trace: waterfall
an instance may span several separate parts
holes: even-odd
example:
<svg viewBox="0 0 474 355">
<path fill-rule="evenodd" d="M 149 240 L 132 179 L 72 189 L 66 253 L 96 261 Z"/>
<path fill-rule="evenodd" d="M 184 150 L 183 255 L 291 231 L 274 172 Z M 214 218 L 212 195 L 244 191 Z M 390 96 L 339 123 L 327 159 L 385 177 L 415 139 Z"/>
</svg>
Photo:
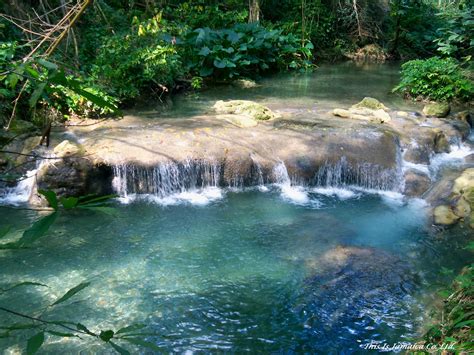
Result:
<svg viewBox="0 0 474 355">
<path fill-rule="evenodd" d="M 284 162 L 281 161 L 275 165 L 273 169 L 273 173 L 275 184 L 280 188 L 282 197 L 294 203 L 301 204 L 307 204 L 310 200 L 308 194 L 306 190 L 303 186 L 293 185 L 286 166 Z"/>
<path fill-rule="evenodd" d="M 36 176 L 38 169 L 34 169 L 26 172 L 25 176 L 21 179 L 15 187 L 11 188 L 7 188 L 3 190 L 3 194 L 0 198 L 0 204 L 18 205 L 19 204 L 28 202 L 31 196 L 33 190 L 36 183 Z"/>
<path fill-rule="evenodd" d="M 321 187 L 335 187 L 340 188 L 348 186 L 355 186 L 370 190 L 401 191 L 402 179 L 401 162 L 398 162 L 401 158 L 397 160 L 397 166 L 391 169 L 384 168 L 374 164 L 366 163 L 349 164 L 346 158 L 344 157 L 335 163 L 325 163 L 318 169 L 315 175 L 314 184 Z"/>
<path fill-rule="evenodd" d="M 142 167 L 130 164 L 113 165 L 113 171 L 114 177 L 112 182 L 113 188 L 117 194 L 123 198 L 126 203 L 138 195 L 145 195 L 166 204 L 172 204 L 178 200 L 186 200 L 200 204 L 205 204 L 205 198 L 218 198 L 220 194 L 216 189 L 220 186 L 221 172 L 220 173 L 221 166 L 215 162 L 209 162 L 198 160 L 189 160 L 184 163 L 165 162 L 152 167 Z M 202 192 L 200 196 L 195 193 Z"/>
</svg>

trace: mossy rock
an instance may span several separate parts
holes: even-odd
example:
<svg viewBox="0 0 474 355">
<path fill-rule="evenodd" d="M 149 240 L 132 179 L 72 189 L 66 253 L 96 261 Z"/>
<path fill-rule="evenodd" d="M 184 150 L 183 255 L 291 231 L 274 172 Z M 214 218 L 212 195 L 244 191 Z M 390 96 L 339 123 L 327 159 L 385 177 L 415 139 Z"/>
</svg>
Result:
<svg viewBox="0 0 474 355">
<path fill-rule="evenodd" d="M 433 212 L 434 222 L 435 224 L 440 225 L 451 225 L 456 223 L 460 218 L 460 217 L 456 215 L 453 211 L 451 207 L 444 205 L 440 205 L 435 208 Z"/>
<path fill-rule="evenodd" d="M 12 133 L 17 134 L 33 133 L 37 131 L 38 129 L 32 122 L 16 119 L 12 121 L 12 122 L 9 129 Z"/>
<path fill-rule="evenodd" d="M 434 102 L 436 103 L 431 103 L 424 106 L 423 111 L 423 113 L 427 116 L 431 116 L 441 118 L 447 117 L 451 109 L 449 103 L 445 102 Z"/>
<path fill-rule="evenodd" d="M 255 81 L 250 79 L 242 78 L 243 79 L 238 79 L 232 82 L 233 86 L 240 87 L 238 88 L 247 89 L 254 88 L 259 86 Z"/>
<path fill-rule="evenodd" d="M 351 107 L 357 109 L 361 108 L 365 108 L 373 110 L 379 110 L 381 109 L 388 112 L 388 108 L 382 103 L 376 99 L 374 98 L 369 97 L 365 97 L 363 100 L 356 104 Z"/>
<path fill-rule="evenodd" d="M 252 101 L 244 100 L 235 100 L 225 101 L 219 100 L 221 101 L 217 101 L 213 107 L 218 113 L 230 114 L 245 115 L 250 117 L 258 121 L 264 121 L 273 119 L 279 116 L 267 107 Z"/>
</svg>

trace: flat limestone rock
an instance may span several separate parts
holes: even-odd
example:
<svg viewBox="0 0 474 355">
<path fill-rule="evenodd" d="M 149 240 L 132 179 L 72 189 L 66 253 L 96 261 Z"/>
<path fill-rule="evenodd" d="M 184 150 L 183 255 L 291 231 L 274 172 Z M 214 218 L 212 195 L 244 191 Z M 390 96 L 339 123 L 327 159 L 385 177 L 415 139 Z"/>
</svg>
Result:
<svg viewBox="0 0 474 355">
<path fill-rule="evenodd" d="M 217 118 L 226 120 L 228 122 L 236 126 L 241 128 L 245 128 L 254 127 L 258 125 L 258 122 L 252 118 L 248 116 L 242 115 L 218 115 Z"/>
<path fill-rule="evenodd" d="M 460 217 L 456 215 L 450 207 L 446 205 L 440 205 L 435 208 L 433 212 L 434 222 L 435 224 L 440 225 L 451 225 L 457 222 L 460 218 Z"/>
</svg>

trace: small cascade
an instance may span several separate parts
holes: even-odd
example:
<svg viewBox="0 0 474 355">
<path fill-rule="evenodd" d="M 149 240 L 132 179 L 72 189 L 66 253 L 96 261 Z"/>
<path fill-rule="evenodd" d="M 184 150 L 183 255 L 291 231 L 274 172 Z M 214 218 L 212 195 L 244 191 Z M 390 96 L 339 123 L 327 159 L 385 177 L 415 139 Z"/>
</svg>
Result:
<svg viewBox="0 0 474 355">
<path fill-rule="evenodd" d="M 28 202 L 30 198 L 36 183 L 36 176 L 38 169 L 32 169 L 34 170 L 27 171 L 24 178 L 18 182 L 18 183 L 15 187 L 3 189 L 3 195 L 0 195 L 0 203 L 3 204 L 16 205 Z"/>
<path fill-rule="evenodd" d="M 265 185 L 265 181 L 262 168 L 261 165 L 256 158 L 252 155 L 250 157 L 252 161 L 252 167 L 254 172 L 255 172 L 258 189 L 263 192 L 269 191 L 268 190 L 268 189 Z"/>
<path fill-rule="evenodd" d="M 291 179 L 288 173 L 287 167 L 283 161 L 281 161 L 275 165 L 273 169 L 273 175 L 275 183 L 281 190 L 282 197 L 294 203 L 301 204 L 307 204 L 310 200 L 308 194 L 305 190 L 303 186 L 296 186 L 292 185 Z"/>
<path fill-rule="evenodd" d="M 314 184 L 320 187 L 343 188 L 347 186 L 356 186 L 364 189 L 373 190 L 396 191 L 400 191 L 403 183 L 401 168 L 401 163 L 397 162 L 397 166 L 392 169 L 387 169 L 374 164 L 364 163 L 353 165 L 348 163 L 347 158 L 343 157 L 336 163 L 327 163 L 321 166 L 317 171 L 315 175 Z"/>
<path fill-rule="evenodd" d="M 216 163 L 212 163 L 196 160 L 183 163 L 165 162 L 153 167 L 141 167 L 126 164 L 113 166 L 114 177 L 113 182 L 113 188 L 119 195 L 124 196 L 131 194 L 149 194 L 161 197 L 167 196 L 171 194 L 209 187 L 218 187 L 220 183 L 220 165 Z"/>
</svg>

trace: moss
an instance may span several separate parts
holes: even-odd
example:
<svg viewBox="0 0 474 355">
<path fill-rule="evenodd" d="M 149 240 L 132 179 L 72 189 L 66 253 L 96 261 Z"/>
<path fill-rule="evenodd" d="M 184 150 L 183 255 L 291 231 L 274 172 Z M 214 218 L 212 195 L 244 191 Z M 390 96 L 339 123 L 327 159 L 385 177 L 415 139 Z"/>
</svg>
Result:
<svg viewBox="0 0 474 355">
<path fill-rule="evenodd" d="M 267 107 L 252 101 L 242 100 L 231 100 L 229 101 L 217 101 L 213 108 L 219 113 L 232 114 L 239 114 L 248 116 L 258 121 L 263 121 L 272 119 L 278 116 Z"/>
<path fill-rule="evenodd" d="M 366 97 L 361 101 L 352 107 L 357 108 L 366 108 L 374 110 L 380 110 L 378 109 L 388 110 L 388 108 L 382 103 L 376 99 L 370 97 Z"/>
<path fill-rule="evenodd" d="M 450 110 L 450 106 L 448 103 L 444 102 L 438 102 L 434 103 L 431 103 L 426 105 L 423 109 L 423 113 L 427 116 L 432 116 L 441 118 L 445 117 L 449 114 Z"/>
</svg>

